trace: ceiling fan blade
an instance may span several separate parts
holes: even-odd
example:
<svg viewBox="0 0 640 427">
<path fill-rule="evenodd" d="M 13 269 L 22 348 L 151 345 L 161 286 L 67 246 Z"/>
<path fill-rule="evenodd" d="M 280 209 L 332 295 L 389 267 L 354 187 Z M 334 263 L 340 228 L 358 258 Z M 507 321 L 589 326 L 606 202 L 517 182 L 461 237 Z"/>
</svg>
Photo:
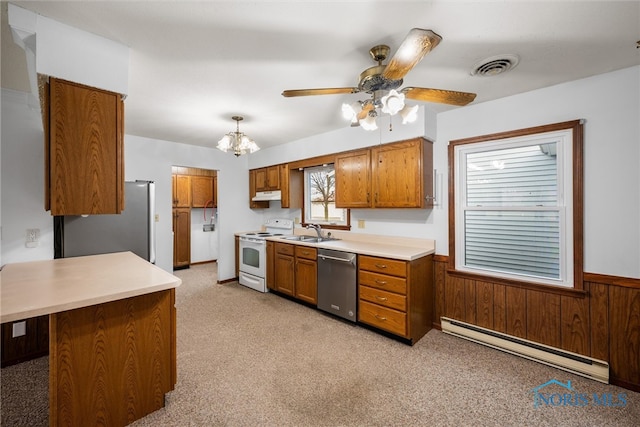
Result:
<svg viewBox="0 0 640 427">
<path fill-rule="evenodd" d="M 374 107 L 373 103 L 366 103 L 362 106 L 362 110 L 357 114 L 357 118 L 358 122 L 363 119 L 366 118 L 369 112 L 370 111 L 374 109 Z"/>
<path fill-rule="evenodd" d="M 408 87 L 401 90 L 407 96 L 405 97 L 412 99 L 422 101 L 464 106 L 472 102 L 475 98 L 477 94 L 447 90 L 415 87 Z"/>
<path fill-rule="evenodd" d="M 358 87 L 346 87 L 342 88 L 331 88 L 309 89 L 287 90 L 283 91 L 282 94 L 285 97 L 294 97 L 301 96 L 320 95 L 345 94 L 356 93 L 360 91 Z"/>
<path fill-rule="evenodd" d="M 412 28 L 386 67 L 382 77 L 391 80 L 397 80 L 401 79 L 414 67 L 422 60 L 425 55 L 438 45 L 442 38 L 433 31 L 416 28 Z"/>
</svg>

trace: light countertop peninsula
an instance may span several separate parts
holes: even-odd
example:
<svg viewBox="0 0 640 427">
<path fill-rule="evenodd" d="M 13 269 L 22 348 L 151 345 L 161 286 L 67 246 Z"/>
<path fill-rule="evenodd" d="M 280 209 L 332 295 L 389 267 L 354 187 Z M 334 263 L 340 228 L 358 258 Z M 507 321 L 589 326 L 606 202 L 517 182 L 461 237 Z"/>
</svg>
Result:
<svg viewBox="0 0 640 427">
<path fill-rule="evenodd" d="M 0 322 L 4 323 L 128 298 L 178 287 L 181 283 L 180 279 L 130 252 L 120 252 L 108 254 L 18 263 L 5 265 L 0 273 Z"/>
</svg>

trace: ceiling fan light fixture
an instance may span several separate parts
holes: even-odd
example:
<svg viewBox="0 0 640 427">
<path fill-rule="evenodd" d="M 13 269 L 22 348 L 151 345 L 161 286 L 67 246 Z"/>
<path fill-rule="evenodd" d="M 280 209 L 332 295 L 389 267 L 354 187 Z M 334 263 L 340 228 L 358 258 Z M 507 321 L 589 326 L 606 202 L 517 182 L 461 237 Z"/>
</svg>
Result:
<svg viewBox="0 0 640 427">
<path fill-rule="evenodd" d="M 376 115 L 375 110 L 372 110 L 367 116 L 366 118 L 362 119 L 359 121 L 360 125 L 364 130 L 368 130 L 372 131 L 377 129 L 378 127 L 376 121 Z"/>
<path fill-rule="evenodd" d="M 362 108 L 361 102 L 355 102 L 350 104 L 346 103 L 342 103 L 342 112 L 343 116 L 346 120 L 350 120 L 352 123 L 356 123 L 358 121 L 357 116 Z"/>
<path fill-rule="evenodd" d="M 408 106 L 410 105 L 405 105 L 405 106 L 399 113 L 402 118 L 402 124 L 413 123 L 417 120 L 417 115 L 419 107 L 418 105 Z"/>
<path fill-rule="evenodd" d="M 398 93 L 395 89 L 391 89 L 389 93 L 381 98 L 382 112 L 387 114 L 394 115 L 403 109 L 405 104 L 404 105 L 405 93 Z"/>
<path fill-rule="evenodd" d="M 260 149 L 258 145 L 250 138 L 243 133 L 239 131 L 239 121 L 243 120 L 243 116 L 234 116 L 231 118 L 237 122 L 237 127 L 235 132 L 230 132 L 222 137 L 218 142 L 217 147 L 220 150 L 224 152 L 233 151 L 234 155 L 237 157 L 244 154 L 257 152 Z"/>
</svg>

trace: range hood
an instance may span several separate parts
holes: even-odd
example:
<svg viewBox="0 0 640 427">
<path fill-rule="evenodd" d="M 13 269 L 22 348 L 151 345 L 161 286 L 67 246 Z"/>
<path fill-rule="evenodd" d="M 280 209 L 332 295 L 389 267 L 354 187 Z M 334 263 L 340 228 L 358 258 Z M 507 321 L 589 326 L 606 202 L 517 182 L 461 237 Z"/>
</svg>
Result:
<svg viewBox="0 0 640 427">
<path fill-rule="evenodd" d="M 257 192 L 255 196 L 252 199 L 252 201 L 280 201 L 281 199 L 281 192 L 282 191 L 279 190 L 275 191 L 269 191 Z"/>
</svg>

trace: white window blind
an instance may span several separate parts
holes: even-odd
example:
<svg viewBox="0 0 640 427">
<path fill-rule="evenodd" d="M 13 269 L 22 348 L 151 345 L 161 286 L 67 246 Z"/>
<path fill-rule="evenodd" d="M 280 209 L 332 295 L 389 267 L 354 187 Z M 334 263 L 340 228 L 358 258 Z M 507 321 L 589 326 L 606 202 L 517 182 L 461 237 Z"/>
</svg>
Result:
<svg viewBox="0 0 640 427">
<path fill-rule="evenodd" d="M 564 143 L 565 136 L 549 135 L 543 138 L 520 139 L 516 141 L 484 142 L 456 147 L 456 195 L 458 199 L 456 211 L 456 268 L 511 278 L 527 278 L 558 285 L 568 285 L 571 274 L 566 267 L 568 258 L 567 243 L 571 235 L 571 227 L 567 227 L 567 210 L 563 197 L 572 190 L 563 186 L 565 182 L 563 174 L 567 168 L 563 161 L 566 156 L 563 152 L 570 144 Z"/>
</svg>

